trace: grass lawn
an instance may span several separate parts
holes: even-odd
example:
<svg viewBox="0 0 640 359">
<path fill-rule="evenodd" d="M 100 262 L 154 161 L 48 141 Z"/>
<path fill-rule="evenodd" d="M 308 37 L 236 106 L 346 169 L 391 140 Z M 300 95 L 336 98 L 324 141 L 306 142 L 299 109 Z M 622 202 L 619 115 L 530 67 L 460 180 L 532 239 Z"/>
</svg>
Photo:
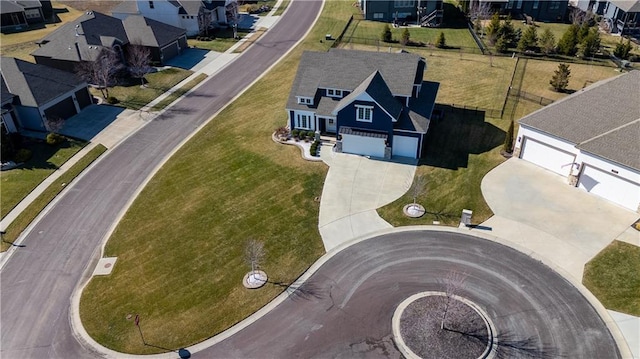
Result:
<svg viewBox="0 0 640 359">
<path fill-rule="evenodd" d="M 26 143 L 21 147 L 31 150 L 33 154 L 31 159 L 23 165 L 18 168 L 12 170 L 0 172 L 0 216 L 3 217 L 8 213 L 25 197 L 47 177 L 74 155 L 87 143 L 80 141 L 72 140 L 68 140 L 57 146 L 50 146 L 43 142 L 38 142 Z"/>
<path fill-rule="evenodd" d="M 523 91 L 554 100 L 557 100 L 566 96 L 566 94 L 555 92 L 549 83 L 555 71 L 558 67 L 559 62 L 529 59 L 527 63 L 525 77 L 521 89 Z M 595 82 L 621 74 L 615 68 L 611 67 L 593 65 L 577 64 L 573 63 L 569 65 L 571 73 L 568 88 L 569 92 L 577 91 Z"/>
<path fill-rule="evenodd" d="M 171 94 L 151 108 L 152 111 L 158 111 L 164 108 L 170 104 L 178 98 L 186 93 L 197 85 L 205 79 L 206 79 L 207 75 L 201 73 L 182 87 Z"/>
<path fill-rule="evenodd" d="M 0 243 L 0 251 L 4 253 L 10 246 L 8 242 L 14 242 L 24 230 L 49 203 L 74 179 L 99 156 L 106 151 L 106 147 L 100 144 L 89 152 L 55 181 L 22 212 L 6 229 L 6 233 L 3 237 L 4 241 Z"/>
<path fill-rule="evenodd" d="M 139 79 L 128 79 L 126 84 L 109 88 L 109 96 L 115 96 L 119 101 L 118 105 L 131 109 L 138 110 L 192 74 L 194 72 L 177 68 L 171 68 L 145 75 L 147 87 L 141 88 Z M 92 95 L 100 97 L 101 94 L 99 90 L 91 88 Z"/>
<path fill-rule="evenodd" d="M 212 51 L 220 52 L 224 52 L 239 41 L 233 38 L 233 31 L 230 27 L 226 29 L 218 29 L 213 32 L 214 39 L 210 41 L 202 41 L 194 39 L 188 39 L 187 41 L 189 46 Z M 245 36 L 251 32 L 248 30 L 238 29 L 238 36 L 241 38 Z"/>
<path fill-rule="evenodd" d="M 640 275 L 640 247 L 620 241 L 614 241 L 589 262 L 586 264 L 582 282 L 602 303 L 608 309 L 640 317 Z"/>
<path fill-rule="evenodd" d="M 426 208 L 426 213 L 423 217 L 415 219 L 404 215 L 402 209 L 404 205 L 412 203 L 413 197 L 409 192 L 394 202 L 378 210 L 380 216 L 394 226 L 429 224 L 438 221 L 444 225 L 458 225 L 462 209 L 473 209 L 473 223 L 480 223 L 492 216 L 492 212 L 484 200 L 480 187 L 481 180 L 487 172 L 505 160 L 500 154 L 509 122 L 509 120 L 487 119 L 482 115 L 464 114 L 460 112 L 447 112 L 442 120 L 432 123 L 426 142 L 426 154 L 416 172 L 416 176 L 424 176 L 427 181 L 426 187 L 416 201 Z"/>
<path fill-rule="evenodd" d="M 291 0 L 283 0 L 278 8 L 274 13 L 274 16 L 278 16 L 282 15 L 287 8 Z"/>
<path fill-rule="evenodd" d="M 133 353 L 152 353 L 160 350 L 142 344 L 136 326 L 126 319 L 127 314 L 139 313 L 146 341 L 166 348 L 180 348 L 198 342 L 224 330 L 257 310 L 283 291 L 284 287 L 269 285 L 254 291 L 245 290 L 240 281 L 249 268 L 243 261 L 244 244 L 251 238 L 264 241 L 267 254 L 263 267 L 273 281 L 290 283 L 325 252 L 317 228 L 319 204 L 313 199 L 320 195 L 327 170 L 325 164 L 303 161 L 297 148 L 273 143 L 271 132 L 286 123 L 285 103 L 303 49 L 326 51 L 329 44 L 317 41 L 327 33 L 339 33 L 353 9 L 350 1 L 330 1 L 325 3 L 322 17 L 306 42 L 292 52 L 268 74 L 194 136 L 154 177 L 129 209 L 106 246 L 104 255 L 119 257 L 111 276 L 93 278 L 82 294 L 80 309 L 84 326 L 94 339 L 112 349 Z M 238 119 L 259 118 L 257 122 Z"/>
</svg>

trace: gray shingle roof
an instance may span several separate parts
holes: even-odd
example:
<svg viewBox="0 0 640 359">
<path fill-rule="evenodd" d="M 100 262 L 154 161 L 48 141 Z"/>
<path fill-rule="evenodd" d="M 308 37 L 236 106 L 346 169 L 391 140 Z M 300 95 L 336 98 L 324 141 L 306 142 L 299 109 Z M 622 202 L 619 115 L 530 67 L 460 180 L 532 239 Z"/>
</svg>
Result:
<svg viewBox="0 0 640 359">
<path fill-rule="evenodd" d="M 290 97 L 301 96 L 314 96 L 317 88 L 332 88 L 352 91 L 376 70 L 380 72 L 385 80 L 388 87 L 394 95 L 407 96 L 411 95 L 416 78 L 416 73 L 419 65 L 425 61 L 418 55 L 405 53 L 391 53 L 345 50 L 333 49 L 328 52 L 304 52 L 301 59 Z"/>
<path fill-rule="evenodd" d="M 140 45 L 152 47 L 162 47 L 172 42 L 177 38 L 185 35 L 186 30 L 138 15 L 129 15 L 122 21 L 130 43 Z"/>
<path fill-rule="evenodd" d="M 24 11 L 26 9 L 36 8 L 40 8 L 43 6 L 39 0 L 0 0 L 0 13 L 4 14 L 20 12 Z"/>
<path fill-rule="evenodd" d="M 32 63 L 17 59 L 6 57 L 2 57 L 0 61 L 0 69 L 3 81 L 6 83 L 7 89 L 11 94 L 19 97 L 21 104 L 27 106 L 38 107 L 73 89 L 82 84 L 86 84 L 80 78 L 70 73 L 46 66 Z"/>
<path fill-rule="evenodd" d="M 395 129 L 399 129 L 425 133 L 428 131 L 430 124 L 430 119 L 435 105 L 435 101 L 439 87 L 439 83 L 424 81 L 422 85 L 421 91 L 417 99 L 411 98 L 409 104 L 409 112 L 405 111 L 394 126 Z"/>
<path fill-rule="evenodd" d="M 112 14 L 114 13 L 135 14 L 140 14 L 138 6 L 137 1 L 124 1 L 118 5 L 114 8 L 112 10 Z"/>
<path fill-rule="evenodd" d="M 330 97 L 322 97 L 319 102 L 315 111 L 317 116 L 324 116 L 335 117 L 332 112 L 336 107 L 340 101 L 339 99 L 335 99 Z M 304 108 L 299 108 L 302 109 Z"/>
<path fill-rule="evenodd" d="M 393 119 L 397 119 L 401 112 L 403 107 L 392 94 L 379 71 L 376 70 L 348 95 L 341 100 L 333 111 L 334 115 L 337 115 L 336 110 L 344 107 L 354 101 L 359 96 L 364 93 L 366 93 L 384 109 Z"/>
<path fill-rule="evenodd" d="M 608 0 L 612 3 L 617 7 L 626 12 L 640 12 L 640 0 L 633 1 L 629 0 Z"/>
<path fill-rule="evenodd" d="M 635 124 L 640 117 L 640 71 L 635 70 L 628 73 L 596 83 L 565 98 L 535 112 L 521 119 L 520 124 L 552 135 L 576 144 L 578 148 L 582 148 L 586 151 L 598 156 L 639 169 L 638 140 L 640 133 L 632 131 L 637 128 Z M 628 138 L 632 134 L 636 138 Z"/>
<path fill-rule="evenodd" d="M 341 126 L 339 132 L 340 134 L 355 135 L 366 137 L 380 138 L 387 139 L 388 137 L 387 133 L 373 131 L 366 129 L 353 128 L 344 126 Z"/>
</svg>

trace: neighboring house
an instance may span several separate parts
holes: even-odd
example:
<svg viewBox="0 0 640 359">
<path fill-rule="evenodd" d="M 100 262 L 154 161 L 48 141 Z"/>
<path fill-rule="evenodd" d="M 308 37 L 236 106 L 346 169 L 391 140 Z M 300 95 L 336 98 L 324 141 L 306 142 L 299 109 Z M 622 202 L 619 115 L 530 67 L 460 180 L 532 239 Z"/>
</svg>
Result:
<svg viewBox="0 0 640 359">
<path fill-rule="evenodd" d="M 423 81 L 423 74 L 426 68 L 426 61 L 417 55 L 404 52 L 391 53 L 341 50 L 333 49 L 328 52 L 303 52 L 286 107 L 289 127 L 293 129 L 318 132 L 329 135 L 337 136 L 336 151 L 385 158 L 396 156 L 420 158 L 434 107 L 439 84 Z"/>
<path fill-rule="evenodd" d="M 77 19 L 64 25 L 38 42 L 39 48 L 31 53 L 37 63 L 49 66 L 73 73 L 80 62 L 94 62 L 105 48 L 116 52 L 124 63 L 126 56 L 127 46 L 135 44 L 143 45 L 150 48 L 153 62 L 162 63 L 180 53 L 182 49 L 187 47 L 185 31 L 181 29 L 153 20 L 144 18 L 140 16 L 132 16 L 124 20 L 96 12 L 88 11 Z"/>
<path fill-rule="evenodd" d="M 0 61 L 0 76 L 2 95 L 2 122 L 8 132 L 17 132 L 21 129 L 48 132 L 47 120 L 62 119 L 67 119 L 91 104 L 92 100 L 87 87 L 87 83 L 76 76 L 63 71 L 13 58 L 2 57 Z"/>
<path fill-rule="evenodd" d="M 599 82 L 535 112 L 521 119 L 514 155 L 567 178 L 569 184 L 609 200 L 633 211 L 640 211 L 640 104 L 640 71 L 636 70 L 617 77 Z"/>
<path fill-rule="evenodd" d="M 13 30 L 19 30 L 33 24 L 44 23 L 45 19 L 45 14 L 43 11 L 43 2 L 47 4 L 45 6 L 48 10 L 51 6 L 50 1 L 26 0 L 2 0 L 0 3 L 0 24 L 2 31 Z"/>
<path fill-rule="evenodd" d="M 400 24 L 414 24 L 418 23 L 422 26 L 438 26 L 442 23 L 443 15 L 443 0 L 359 0 L 360 7 L 366 20 L 370 20 L 386 22 L 392 22 Z"/>
<path fill-rule="evenodd" d="M 640 0 L 579 0 L 577 5 L 581 10 L 594 13 L 598 15 L 602 15 L 607 23 L 609 31 L 613 33 L 619 33 L 624 34 L 638 32 L 640 31 Z"/>
<path fill-rule="evenodd" d="M 188 36 L 198 35 L 200 32 L 200 21 L 199 16 L 208 19 L 207 27 L 227 26 L 235 21 L 238 15 L 238 7 L 237 0 L 157 0 L 153 1 L 125 1 L 112 10 L 112 16 L 123 19 L 132 14 L 144 16 L 151 19 L 177 27 L 185 29 Z"/>
<path fill-rule="evenodd" d="M 531 17 L 534 21 L 549 22 L 561 22 L 565 20 L 567 13 L 569 3 L 568 0 L 554 1 L 556 0 L 509 0 L 506 5 L 506 11 L 510 13 L 515 18 L 521 19 L 526 15 Z"/>
</svg>

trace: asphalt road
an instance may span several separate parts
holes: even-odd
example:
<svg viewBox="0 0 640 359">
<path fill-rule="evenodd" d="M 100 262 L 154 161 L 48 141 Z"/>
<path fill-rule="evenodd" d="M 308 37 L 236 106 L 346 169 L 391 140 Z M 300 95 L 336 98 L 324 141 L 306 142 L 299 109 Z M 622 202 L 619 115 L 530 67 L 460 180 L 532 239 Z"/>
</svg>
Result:
<svg viewBox="0 0 640 359">
<path fill-rule="evenodd" d="M 260 75 L 304 35 L 321 8 L 320 1 L 293 1 L 285 17 L 228 68 L 210 79 L 192 94 L 108 153 L 105 158 L 76 183 L 35 227 L 21 243 L 26 246 L 15 252 L 0 273 L 1 327 L 0 358 L 80 358 L 97 356 L 73 338 L 69 317 L 70 299 L 75 287 L 89 275 L 98 258 L 101 242 L 125 205 L 151 171 L 186 137 Z"/>
<path fill-rule="evenodd" d="M 424 291 L 444 291 L 442 278 L 452 271 L 468 274 L 460 295 L 471 300 L 485 310 L 497 331 L 498 343 L 497 358 L 594 358 L 603 359 L 620 357 L 615 341 L 595 310 L 576 288 L 550 268 L 515 250 L 496 243 L 461 234 L 446 232 L 418 231 L 385 235 L 359 243 L 339 253 L 322 266 L 309 280 L 299 295 L 294 295 L 263 317 L 235 335 L 206 350 L 193 354 L 194 358 L 401 358 L 392 340 L 391 318 L 398 304 L 413 294 Z"/>
</svg>

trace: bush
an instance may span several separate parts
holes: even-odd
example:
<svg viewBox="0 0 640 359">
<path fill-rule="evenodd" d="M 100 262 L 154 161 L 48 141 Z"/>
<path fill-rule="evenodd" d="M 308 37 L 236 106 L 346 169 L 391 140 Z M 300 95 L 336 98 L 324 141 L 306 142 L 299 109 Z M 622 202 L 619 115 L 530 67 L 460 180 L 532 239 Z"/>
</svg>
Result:
<svg viewBox="0 0 640 359">
<path fill-rule="evenodd" d="M 20 163 L 28 161 L 32 156 L 32 151 L 27 149 L 19 149 L 16 153 L 14 158 L 16 163 Z"/>
<path fill-rule="evenodd" d="M 307 131 L 306 136 L 310 138 L 314 138 L 315 136 L 315 131 L 309 130 L 311 131 Z"/>
<path fill-rule="evenodd" d="M 392 33 L 390 28 L 388 24 L 385 24 L 385 26 L 381 34 L 381 40 L 384 42 L 388 42 L 386 43 L 392 42 Z"/>
<path fill-rule="evenodd" d="M 614 50 L 614 55 L 619 58 L 625 60 L 629 58 L 630 53 L 632 50 L 632 46 L 629 39 L 628 39 L 626 43 L 625 43 L 621 40 L 616 46 Z"/>
<path fill-rule="evenodd" d="M 311 156 L 318 156 L 318 152 L 321 145 L 321 142 L 319 141 L 314 141 L 310 147 L 310 152 Z"/>
<path fill-rule="evenodd" d="M 444 32 L 440 32 L 440 33 L 437 38 L 436 43 L 436 47 L 439 48 L 446 48 L 446 40 Z"/>
<path fill-rule="evenodd" d="M 292 137 L 297 138 L 295 139 L 299 138 L 300 132 L 298 129 L 295 129 L 291 131 L 291 133 Z"/>
<path fill-rule="evenodd" d="M 65 137 L 59 134 L 55 133 L 48 133 L 46 137 L 46 143 L 49 145 L 57 145 L 61 143 L 65 140 Z"/>
<path fill-rule="evenodd" d="M 108 96 L 106 100 L 108 104 L 115 104 L 119 103 L 119 100 L 114 96 Z"/>
</svg>

